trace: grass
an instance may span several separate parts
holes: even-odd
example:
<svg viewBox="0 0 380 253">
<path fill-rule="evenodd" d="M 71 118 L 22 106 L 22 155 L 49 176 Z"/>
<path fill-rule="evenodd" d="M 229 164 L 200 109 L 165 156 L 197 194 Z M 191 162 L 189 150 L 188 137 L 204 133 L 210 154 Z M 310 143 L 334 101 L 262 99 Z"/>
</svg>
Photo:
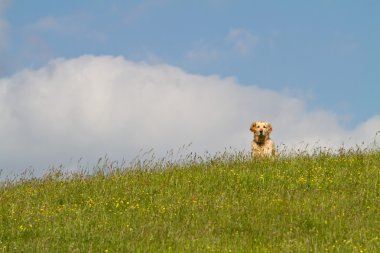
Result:
<svg viewBox="0 0 380 253">
<path fill-rule="evenodd" d="M 32 178 L 4 183 L 0 187 L 0 252 L 380 252 L 380 152 L 343 152 L 336 154 L 321 151 L 313 155 L 297 155 L 265 160 L 251 160 L 244 154 L 238 153 L 232 154 L 226 153 L 206 158 L 188 157 L 186 162 L 136 162 L 128 168 L 117 167 L 106 161 L 92 176 L 85 173 L 65 175 L 58 169 L 42 178 Z"/>
</svg>

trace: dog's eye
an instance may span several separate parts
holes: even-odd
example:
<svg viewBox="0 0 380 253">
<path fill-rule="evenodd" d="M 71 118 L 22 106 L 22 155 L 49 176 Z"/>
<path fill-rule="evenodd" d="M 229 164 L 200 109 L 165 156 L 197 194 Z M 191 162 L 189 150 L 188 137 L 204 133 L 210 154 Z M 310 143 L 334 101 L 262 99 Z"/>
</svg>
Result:
<svg viewBox="0 0 380 253">
<path fill-rule="evenodd" d="M 266 126 L 263 126 L 263 128 L 266 128 Z"/>
</svg>

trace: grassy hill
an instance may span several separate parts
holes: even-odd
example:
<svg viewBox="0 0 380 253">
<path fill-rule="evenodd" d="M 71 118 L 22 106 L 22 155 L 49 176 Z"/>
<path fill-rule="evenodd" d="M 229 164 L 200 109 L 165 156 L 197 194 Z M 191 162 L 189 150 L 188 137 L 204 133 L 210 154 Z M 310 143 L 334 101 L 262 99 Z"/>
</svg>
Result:
<svg viewBox="0 0 380 253">
<path fill-rule="evenodd" d="M 380 252 L 380 152 L 357 152 L 334 154 L 320 152 L 314 155 L 300 155 L 268 160 L 251 160 L 242 154 L 222 154 L 207 158 L 191 158 L 182 163 L 140 161 L 130 168 L 113 168 L 112 163 L 105 164 L 92 176 L 82 173 L 66 176 L 56 170 L 44 177 L 5 183 L 0 186 L 0 252 Z"/>
</svg>

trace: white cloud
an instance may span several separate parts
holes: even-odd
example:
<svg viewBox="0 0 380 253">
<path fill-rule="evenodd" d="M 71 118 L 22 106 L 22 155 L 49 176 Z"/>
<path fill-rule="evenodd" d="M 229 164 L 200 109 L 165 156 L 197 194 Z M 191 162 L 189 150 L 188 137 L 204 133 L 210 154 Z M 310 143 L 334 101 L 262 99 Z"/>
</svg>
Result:
<svg viewBox="0 0 380 253">
<path fill-rule="evenodd" d="M 47 16 L 40 19 L 33 23 L 26 26 L 26 33 L 30 36 L 35 36 L 40 33 L 52 33 L 61 36 L 71 38 L 75 40 L 82 39 L 90 40 L 93 42 L 97 42 L 102 43 L 107 41 L 107 36 L 99 31 L 91 27 L 92 15 L 82 12 L 81 13 L 65 16 Z"/>
<path fill-rule="evenodd" d="M 255 51 L 258 41 L 258 37 L 246 29 L 239 28 L 230 30 L 227 35 L 223 36 L 223 37 L 208 41 L 201 40 L 194 43 L 193 47 L 184 54 L 185 58 L 190 61 L 204 64 L 208 64 L 218 62 L 222 60 L 229 60 L 234 57 L 247 57 L 252 55 Z"/>
<path fill-rule="evenodd" d="M 220 59 L 223 55 L 223 50 L 221 50 L 220 45 L 212 45 L 203 41 L 199 41 L 194 44 L 193 48 L 187 51 L 184 56 L 188 60 L 192 62 L 200 62 L 204 65 L 207 64 L 211 64 L 216 62 L 220 60 Z"/>
<path fill-rule="evenodd" d="M 191 143 L 190 150 L 202 153 L 206 151 L 222 151 L 226 147 L 249 150 L 251 135 L 248 129 L 252 120 L 264 119 L 272 122 L 274 127 L 273 138 L 277 144 L 284 143 L 290 146 L 305 142 L 317 143 L 335 148 L 348 139 L 351 144 L 373 141 L 376 131 L 380 130 L 380 116 L 375 116 L 353 130 L 344 129 L 339 123 L 336 115 L 325 111 L 307 111 L 302 100 L 274 91 L 262 89 L 256 86 L 242 86 L 232 78 L 223 79 L 217 76 L 203 76 L 189 74 L 178 68 L 162 64 L 158 65 L 131 62 L 120 57 L 108 57 L 83 56 L 75 59 L 54 61 L 43 68 L 33 71 L 23 71 L 7 79 L 0 79 L 0 116 L 2 120 L 0 127 L 0 169 L 4 169 L 4 174 L 32 166 L 37 169 L 45 169 L 50 165 L 56 165 L 81 158 L 93 162 L 101 156 L 107 154 L 113 159 L 131 159 L 142 149 L 146 150 L 153 148 L 162 155 L 167 150 Z"/>
<path fill-rule="evenodd" d="M 148 16 L 153 11 L 154 11 L 163 6 L 169 1 L 166 0 L 143 0 L 145 1 L 140 1 L 137 5 L 133 7 L 125 14 L 124 23 L 128 25 L 130 25 Z"/>
<path fill-rule="evenodd" d="M 234 50 L 238 52 L 240 55 L 245 56 L 250 55 L 254 50 L 258 42 L 258 38 L 251 33 L 250 31 L 243 29 L 234 29 L 229 32 L 228 37 L 228 42 L 229 40 L 231 44 L 232 43 Z"/>
</svg>

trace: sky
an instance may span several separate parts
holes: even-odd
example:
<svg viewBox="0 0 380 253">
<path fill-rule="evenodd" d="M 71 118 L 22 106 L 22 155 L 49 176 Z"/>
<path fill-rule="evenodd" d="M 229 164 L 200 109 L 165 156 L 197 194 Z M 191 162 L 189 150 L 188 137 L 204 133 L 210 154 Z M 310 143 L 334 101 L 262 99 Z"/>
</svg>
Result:
<svg viewBox="0 0 380 253">
<path fill-rule="evenodd" d="M 284 146 L 295 149 L 300 146 L 329 148 L 367 146 L 380 141 L 380 95 L 380 2 L 373 0 L 362 1 L 338 0 L 305 1 L 207 0 L 182 1 L 176 0 L 140 0 L 128 1 L 114 0 L 52 1 L 0 0 L 0 153 L 0 176 L 5 177 L 31 167 L 37 175 L 51 167 L 62 165 L 74 169 L 79 160 L 92 165 L 104 155 L 116 160 L 131 160 L 145 150 L 154 149 L 157 154 L 165 155 L 166 151 L 188 145 L 186 152 L 216 152 L 228 149 L 249 151 L 252 135 L 249 131 L 250 122 L 257 120 L 271 121 L 273 128 L 272 138 L 279 148 Z"/>
</svg>

